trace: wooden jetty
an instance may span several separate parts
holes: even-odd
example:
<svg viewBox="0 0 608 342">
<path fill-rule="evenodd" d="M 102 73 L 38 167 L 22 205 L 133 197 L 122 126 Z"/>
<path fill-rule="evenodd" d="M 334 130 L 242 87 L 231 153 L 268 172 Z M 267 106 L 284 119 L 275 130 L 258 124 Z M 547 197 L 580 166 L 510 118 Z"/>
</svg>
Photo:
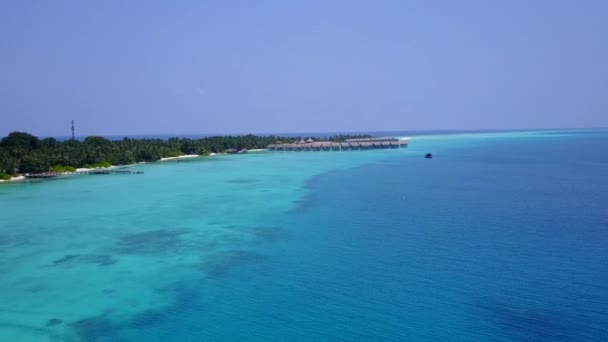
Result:
<svg viewBox="0 0 608 342">
<path fill-rule="evenodd" d="M 100 170 L 96 170 L 84 171 L 76 172 L 76 174 L 87 174 L 91 175 L 110 174 L 119 174 L 123 175 L 130 174 L 143 174 L 143 171 L 139 171 L 121 170 L 112 170 L 98 169 Z"/>
<path fill-rule="evenodd" d="M 45 173 L 35 173 L 33 174 L 29 173 L 25 174 L 26 179 L 27 178 L 36 179 L 47 179 L 56 177 L 62 174 L 59 173 L 47 172 Z"/>
<path fill-rule="evenodd" d="M 268 150 L 273 151 L 338 151 L 357 150 L 380 149 L 405 148 L 408 146 L 408 141 L 392 137 L 383 137 L 381 138 L 368 138 L 348 139 L 344 142 L 312 141 L 312 139 L 305 140 L 300 140 L 299 142 L 284 144 L 280 143 L 268 145 Z"/>
</svg>

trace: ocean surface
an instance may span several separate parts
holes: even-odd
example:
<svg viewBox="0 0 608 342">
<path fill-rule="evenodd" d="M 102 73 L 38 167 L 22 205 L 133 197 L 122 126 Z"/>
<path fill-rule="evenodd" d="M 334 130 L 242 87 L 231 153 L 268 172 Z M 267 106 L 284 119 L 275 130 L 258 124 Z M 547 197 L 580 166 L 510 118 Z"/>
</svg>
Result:
<svg viewBox="0 0 608 342">
<path fill-rule="evenodd" d="M 0 341 L 21 342 L 256 341 L 608 341 L 608 129 L 415 136 L 407 149 L 339 152 L 267 152 L 209 157 L 132 166 L 145 174 L 68 176 L 52 180 L 0 185 Z M 434 159 L 422 158 L 426 152 L 433 152 Z"/>
</svg>

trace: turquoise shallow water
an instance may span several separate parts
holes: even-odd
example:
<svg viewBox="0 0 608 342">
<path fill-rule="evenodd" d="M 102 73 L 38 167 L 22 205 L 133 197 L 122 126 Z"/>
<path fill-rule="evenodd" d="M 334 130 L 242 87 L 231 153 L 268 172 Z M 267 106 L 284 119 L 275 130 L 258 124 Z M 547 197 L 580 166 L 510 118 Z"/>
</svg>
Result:
<svg viewBox="0 0 608 342">
<path fill-rule="evenodd" d="M 50 181 L 0 185 L 0 341 L 516 341 L 608 341 L 608 152 L 608 131 L 594 131 L 554 131 L 420 136 L 413 139 L 408 149 L 335 153 L 264 153 L 239 156 L 221 156 L 135 166 L 145 174 L 126 176 L 76 176 Z M 430 161 L 420 156 L 429 151 L 437 156 Z"/>
</svg>

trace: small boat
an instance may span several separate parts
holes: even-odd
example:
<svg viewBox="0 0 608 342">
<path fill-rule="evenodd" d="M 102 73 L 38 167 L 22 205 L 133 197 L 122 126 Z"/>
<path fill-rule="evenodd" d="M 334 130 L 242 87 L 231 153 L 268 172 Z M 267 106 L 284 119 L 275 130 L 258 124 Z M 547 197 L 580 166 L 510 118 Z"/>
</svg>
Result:
<svg viewBox="0 0 608 342">
<path fill-rule="evenodd" d="M 431 153 L 427 153 L 425 156 L 425 158 L 429 159 L 433 158 L 433 155 Z"/>
</svg>

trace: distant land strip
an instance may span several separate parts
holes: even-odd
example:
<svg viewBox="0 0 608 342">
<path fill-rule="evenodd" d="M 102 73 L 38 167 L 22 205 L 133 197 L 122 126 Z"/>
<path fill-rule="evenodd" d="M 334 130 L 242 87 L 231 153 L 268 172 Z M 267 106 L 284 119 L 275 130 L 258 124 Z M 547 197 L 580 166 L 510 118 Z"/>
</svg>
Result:
<svg viewBox="0 0 608 342">
<path fill-rule="evenodd" d="M 99 136 L 89 136 L 82 140 L 71 139 L 62 141 L 52 138 L 41 139 L 31 134 L 24 132 L 13 132 L 0 140 L 0 181 L 13 179 L 25 174 L 50 172 L 59 173 L 74 172 L 78 169 L 85 169 L 106 168 L 111 166 L 128 165 L 143 162 L 151 162 L 188 155 L 206 155 L 222 153 L 235 153 L 248 150 L 265 149 L 272 145 L 281 144 L 296 144 L 302 141 L 312 141 L 332 143 L 343 143 L 350 139 L 364 139 L 373 138 L 369 135 L 334 135 L 327 137 L 291 137 L 272 135 L 259 136 L 255 135 L 233 135 L 205 137 L 200 139 L 180 138 L 158 139 L 138 139 L 126 138 L 118 140 L 112 140 Z"/>
</svg>

